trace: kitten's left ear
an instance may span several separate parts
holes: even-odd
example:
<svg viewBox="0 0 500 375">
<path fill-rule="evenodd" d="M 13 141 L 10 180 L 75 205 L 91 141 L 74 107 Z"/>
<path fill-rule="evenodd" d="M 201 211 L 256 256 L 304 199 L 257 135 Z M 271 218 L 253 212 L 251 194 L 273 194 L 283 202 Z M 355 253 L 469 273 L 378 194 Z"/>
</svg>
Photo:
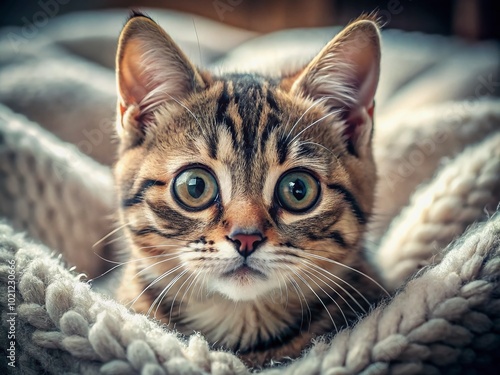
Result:
<svg viewBox="0 0 500 375">
<path fill-rule="evenodd" d="M 193 92 L 204 87 L 205 83 L 197 70 L 194 66 L 166 32 L 150 18 L 141 14 L 134 14 L 126 23 L 121 33 L 118 45 L 116 61 L 116 69 L 118 89 L 118 108 L 119 132 L 122 139 L 127 137 L 130 142 L 137 141 L 143 137 L 148 126 L 151 122 L 151 113 L 158 105 L 168 102 L 178 102 Z"/>
<path fill-rule="evenodd" d="M 356 21 L 348 26 L 330 42 L 322 50 L 301 73 L 292 85 L 291 92 L 317 100 L 324 100 L 326 105 L 332 110 L 342 110 L 342 116 L 346 121 L 344 132 L 347 142 L 347 149 L 354 154 L 363 153 L 363 149 L 370 141 L 372 128 L 374 104 L 374 97 L 378 82 L 380 70 L 380 38 L 378 26 L 374 21 L 364 19 Z"/>
</svg>

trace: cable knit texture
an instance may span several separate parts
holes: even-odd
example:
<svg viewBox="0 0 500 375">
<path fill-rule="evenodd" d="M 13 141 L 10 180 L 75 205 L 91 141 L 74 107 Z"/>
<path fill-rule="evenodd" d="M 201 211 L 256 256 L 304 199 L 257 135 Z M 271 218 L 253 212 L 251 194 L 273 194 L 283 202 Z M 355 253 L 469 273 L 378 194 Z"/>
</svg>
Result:
<svg viewBox="0 0 500 375">
<path fill-rule="evenodd" d="M 500 341 L 500 215 L 496 215 L 485 224 L 479 225 L 449 247 L 440 263 L 422 273 L 406 284 L 393 299 L 378 307 L 351 329 L 345 330 L 331 339 L 318 340 L 304 357 L 284 368 L 263 370 L 263 374 L 395 374 L 492 373 Z M 3 331 L 7 330 L 6 282 L 10 262 L 15 261 L 17 272 L 17 349 L 18 367 L 14 370 L 21 374 L 46 372 L 55 374 L 77 372 L 85 374 L 232 374 L 246 374 L 250 372 L 234 354 L 212 350 L 201 336 L 195 335 L 185 340 L 143 316 L 130 313 L 121 305 L 90 290 L 89 285 L 70 272 L 42 246 L 30 243 L 3 223 L 0 227 L 0 268 L 2 315 Z"/>
<path fill-rule="evenodd" d="M 423 187 L 412 197 L 411 202 L 394 222 L 384 238 L 377 252 L 377 261 L 388 286 L 396 288 L 410 275 L 426 264 L 437 261 L 442 255 L 435 252 L 435 248 L 443 248 L 454 238 L 464 232 L 467 227 L 481 216 L 486 206 L 495 207 L 500 200 L 500 131 L 487 139 L 466 149 L 435 176 L 427 186 Z"/>
<path fill-rule="evenodd" d="M 92 258 L 73 249 L 91 249 L 97 238 L 101 238 L 108 233 L 109 219 L 113 212 L 113 183 L 109 169 L 82 154 L 74 145 L 65 144 L 36 124 L 28 121 L 22 116 L 14 114 L 5 107 L 0 106 L 0 213 L 6 217 L 11 218 L 13 226 L 23 228 L 33 236 L 54 249 L 62 252 L 69 264 L 78 264 L 79 268 L 89 273 L 98 274 L 103 271 Z M 102 245 L 92 250 L 98 253 L 104 253 L 105 249 Z M 81 204 L 81 202 L 91 202 L 91 204 Z M 71 232 L 71 236 L 64 235 Z M 98 193 L 100 198 L 96 199 Z"/>
</svg>

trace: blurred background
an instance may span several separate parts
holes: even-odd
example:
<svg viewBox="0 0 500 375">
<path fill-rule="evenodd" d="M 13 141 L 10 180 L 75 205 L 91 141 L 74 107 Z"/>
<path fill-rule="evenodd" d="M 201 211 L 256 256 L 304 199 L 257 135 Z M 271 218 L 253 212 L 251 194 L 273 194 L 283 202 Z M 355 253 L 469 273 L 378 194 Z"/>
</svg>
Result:
<svg viewBox="0 0 500 375">
<path fill-rule="evenodd" d="M 68 0 L 2 0 L 0 7 L 0 26 L 11 25 L 21 26 L 28 22 L 34 22 L 25 16 L 35 14 L 44 4 L 48 7 L 54 3 L 59 6 L 58 15 L 81 10 L 107 9 L 111 8 L 150 7 L 183 11 L 202 16 L 231 25 L 258 32 L 269 32 L 287 28 L 328 26 L 345 24 L 362 13 L 377 10 L 387 28 L 396 28 L 409 31 L 420 31 L 445 35 L 454 35 L 473 40 L 500 38 L 500 1 L 494 0 L 323 0 L 185 0 L 90 0 L 86 1 Z"/>
</svg>

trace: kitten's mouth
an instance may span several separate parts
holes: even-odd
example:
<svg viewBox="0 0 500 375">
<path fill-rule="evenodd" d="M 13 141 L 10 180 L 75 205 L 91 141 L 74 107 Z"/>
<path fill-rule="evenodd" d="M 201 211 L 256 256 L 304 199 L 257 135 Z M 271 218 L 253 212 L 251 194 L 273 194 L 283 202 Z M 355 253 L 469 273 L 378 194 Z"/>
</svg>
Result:
<svg viewBox="0 0 500 375">
<path fill-rule="evenodd" d="M 220 276 L 213 279 L 212 289 L 234 301 L 244 301 L 253 300 L 267 293 L 276 287 L 273 279 L 263 271 L 258 268 L 254 268 L 252 263 L 248 264 L 245 261 L 239 260 L 231 269 L 220 274 Z"/>
<path fill-rule="evenodd" d="M 252 278 L 267 279 L 266 275 L 260 271 L 256 269 L 249 266 L 248 264 L 244 263 L 238 267 L 222 274 L 222 277 L 227 278 L 235 278 L 241 280 L 251 279 Z"/>
</svg>

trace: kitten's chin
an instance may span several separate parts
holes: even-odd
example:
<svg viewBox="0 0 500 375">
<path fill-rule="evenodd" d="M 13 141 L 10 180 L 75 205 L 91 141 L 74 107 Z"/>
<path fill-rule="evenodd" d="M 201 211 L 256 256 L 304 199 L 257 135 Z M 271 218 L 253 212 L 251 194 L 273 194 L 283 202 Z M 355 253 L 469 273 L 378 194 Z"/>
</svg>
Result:
<svg viewBox="0 0 500 375">
<path fill-rule="evenodd" d="M 257 298 L 265 296 L 277 288 L 279 284 L 277 285 L 267 278 L 244 271 L 243 272 L 228 274 L 222 276 L 214 279 L 209 284 L 212 291 L 220 294 L 234 301 L 243 301 L 254 300 Z"/>
</svg>

